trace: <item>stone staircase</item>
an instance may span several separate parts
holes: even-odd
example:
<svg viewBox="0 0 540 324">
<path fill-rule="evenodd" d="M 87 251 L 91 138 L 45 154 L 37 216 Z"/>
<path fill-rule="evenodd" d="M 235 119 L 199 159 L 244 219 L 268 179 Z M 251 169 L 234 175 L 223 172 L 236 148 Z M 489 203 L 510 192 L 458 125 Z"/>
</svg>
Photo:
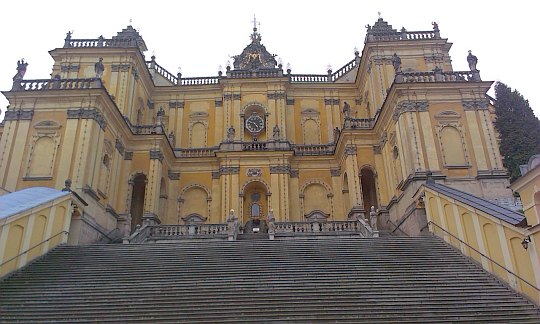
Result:
<svg viewBox="0 0 540 324">
<path fill-rule="evenodd" d="M 84 322 L 115 323 L 339 323 L 453 322 L 520 323 L 540 323 L 538 308 L 503 285 L 453 249 L 433 237 L 384 237 L 380 238 L 347 238 L 301 239 L 277 241 L 261 240 L 195 242 L 116 245 L 60 246 L 38 261 L 0 282 L 0 323 L 25 322 L 80 323 Z"/>
</svg>

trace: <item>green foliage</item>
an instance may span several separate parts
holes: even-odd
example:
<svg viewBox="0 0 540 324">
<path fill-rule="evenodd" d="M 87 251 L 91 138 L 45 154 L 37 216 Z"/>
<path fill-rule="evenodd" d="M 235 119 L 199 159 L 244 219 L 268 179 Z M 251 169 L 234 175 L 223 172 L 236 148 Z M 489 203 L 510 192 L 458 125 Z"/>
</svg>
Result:
<svg viewBox="0 0 540 324">
<path fill-rule="evenodd" d="M 495 106 L 497 119 L 495 125 L 500 135 L 500 147 L 501 153 L 504 157 L 504 165 L 507 169 L 510 175 L 510 181 L 517 179 L 520 175 L 519 165 L 526 164 L 532 155 L 540 153 L 540 122 L 529 105 L 529 103 L 518 91 L 513 90 L 503 83 L 499 82 L 495 86 L 496 102 Z"/>
</svg>

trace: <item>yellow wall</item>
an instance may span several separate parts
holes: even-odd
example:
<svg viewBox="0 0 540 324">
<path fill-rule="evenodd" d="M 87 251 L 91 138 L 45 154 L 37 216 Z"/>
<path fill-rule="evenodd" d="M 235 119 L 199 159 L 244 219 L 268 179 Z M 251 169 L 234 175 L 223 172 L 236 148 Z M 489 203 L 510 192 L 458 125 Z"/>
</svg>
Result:
<svg viewBox="0 0 540 324">
<path fill-rule="evenodd" d="M 67 195 L 33 208 L 0 220 L 0 265 L 0 277 L 9 273 L 22 267 L 34 259 L 46 253 L 56 246 L 67 242 L 71 218 L 71 196 Z"/>
<path fill-rule="evenodd" d="M 437 225 L 430 224 L 430 231 L 478 262 L 487 270 L 506 282 L 516 290 L 526 295 L 538 304 L 540 303 L 540 296 L 539 292 L 502 268 L 506 268 L 533 285 L 539 287 L 540 277 L 540 259 L 538 255 L 538 241 L 540 241 L 540 231 L 527 229 L 514 226 L 435 191 L 424 187 L 426 212 L 429 220 Z M 521 243 L 525 237 L 530 237 L 532 241 L 529 245 L 528 249 L 524 249 Z M 475 249 L 501 265 L 499 266 L 483 257 L 472 249 L 470 247 Z M 441 228 L 452 235 L 449 235 L 439 228 Z M 467 244 L 462 244 L 460 240 Z"/>
</svg>

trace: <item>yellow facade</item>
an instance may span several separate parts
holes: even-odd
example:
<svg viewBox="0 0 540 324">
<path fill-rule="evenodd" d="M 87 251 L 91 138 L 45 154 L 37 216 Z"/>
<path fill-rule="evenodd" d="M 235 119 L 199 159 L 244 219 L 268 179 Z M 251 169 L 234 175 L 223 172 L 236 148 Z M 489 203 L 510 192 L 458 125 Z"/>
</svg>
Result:
<svg viewBox="0 0 540 324">
<path fill-rule="evenodd" d="M 429 175 L 447 184 L 489 199 L 510 196 L 485 93 L 492 83 L 481 80 L 475 65 L 468 71 L 453 71 L 449 54 L 451 45 L 434 23 L 433 29 L 417 32 L 397 31 L 380 18 L 367 32 L 364 48 L 339 70 L 323 75 L 298 75 L 279 64 L 262 44 L 261 35 L 254 28 L 251 42 L 219 76 L 189 78 L 169 73 L 152 58 L 145 59 L 146 44 L 131 25 L 110 39 L 75 39 L 68 33 L 64 46 L 50 51 L 53 60 L 52 79 L 25 80 L 22 66 L 12 89 L 4 92 L 10 103 L 0 130 L 0 187 L 9 192 L 39 185 L 62 189 L 67 178 L 73 181 L 71 189 L 86 201 L 78 236 L 79 242 L 90 242 L 115 231 L 125 235 L 142 223 L 182 224 L 191 222 L 224 223 L 229 210 L 234 209 L 243 225 L 251 219 L 265 220 L 271 208 L 278 221 L 297 221 L 315 219 L 341 220 L 365 216 L 372 205 L 379 211 L 381 228 L 401 222 L 410 234 L 419 233 L 422 223 L 406 221 L 406 216 L 415 204 L 412 196 Z"/>
<path fill-rule="evenodd" d="M 2 209 L 0 213 L 0 277 L 20 268 L 32 260 L 46 253 L 58 245 L 67 242 L 73 213 L 72 200 L 70 192 L 63 192 L 48 188 L 36 187 L 12 193 L 8 193 L 0 198 L 0 205 Z M 27 208 L 22 208 L 27 200 L 33 205 Z"/>
</svg>

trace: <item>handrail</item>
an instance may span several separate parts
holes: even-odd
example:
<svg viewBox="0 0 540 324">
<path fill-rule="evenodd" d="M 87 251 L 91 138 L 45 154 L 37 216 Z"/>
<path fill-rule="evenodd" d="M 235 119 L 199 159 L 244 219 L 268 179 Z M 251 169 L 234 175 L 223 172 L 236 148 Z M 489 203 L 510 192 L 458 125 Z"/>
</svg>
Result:
<svg viewBox="0 0 540 324">
<path fill-rule="evenodd" d="M 47 242 L 57 236 L 64 233 L 67 234 L 69 234 L 69 232 L 64 230 L 41 242 L 22 252 L 8 260 L 0 264 L 0 268 L 1 267 L 6 264 L 27 253 L 31 250 L 44 243 Z"/>
<path fill-rule="evenodd" d="M 428 221 L 428 227 L 430 224 L 434 225 L 440 229 L 444 232 L 457 240 L 480 255 L 498 266 L 514 276 L 520 280 L 536 290 L 536 291 L 540 292 L 540 289 L 526 280 L 521 277 L 508 269 L 494 260 L 484 254 L 460 239 L 437 224 L 432 221 Z M 432 232 L 435 236 L 437 234 L 433 232 Z"/>
<path fill-rule="evenodd" d="M 398 227 L 402 225 L 400 224 L 399 226 L 397 225 L 389 219 L 388 218 L 387 223 L 393 224 L 392 225 L 395 227 L 394 230 L 391 231 L 392 234 L 395 233 L 396 230 L 398 230 L 406 236 L 410 236 L 400 228 Z"/>
</svg>

